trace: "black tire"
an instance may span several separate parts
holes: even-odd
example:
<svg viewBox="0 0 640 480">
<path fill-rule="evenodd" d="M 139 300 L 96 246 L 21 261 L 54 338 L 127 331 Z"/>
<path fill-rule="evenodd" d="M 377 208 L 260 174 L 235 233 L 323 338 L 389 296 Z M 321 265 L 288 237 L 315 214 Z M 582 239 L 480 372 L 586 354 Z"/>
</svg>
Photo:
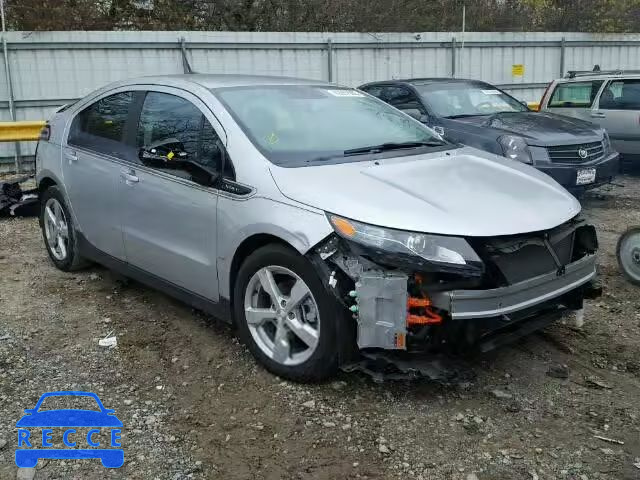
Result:
<svg viewBox="0 0 640 480">
<path fill-rule="evenodd" d="M 617 243 L 616 250 L 616 257 L 619 265 L 619 269 L 627 280 L 631 283 L 635 285 L 640 286 L 640 280 L 631 275 L 624 266 L 620 251 L 623 243 L 626 239 L 632 236 L 638 236 L 640 239 L 640 227 L 632 227 L 622 234 L 619 239 Z"/>
<path fill-rule="evenodd" d="M 247 258 L 241 266 L 237 275 L 233 294 L 234 316 L 241 341 L 247 346 L 255 358 L 269 371 L 284 378 L 298 382 L 317 382 L 328 378 L 335 374 L 339 366 L 342 353 L 350 348 L 351 336 L 339 334 L 348 326 L 345 311 L 334 297 L 326 290 L 312 264 L 297 252 L 283 245 L 273 244 L 258 249 Z M 245 292 L 251 279 L 257 271 L 266 266 L 280 266 L 288 269 L 300 277 L 309 288 L 316 302 L 319 312 L 321 326 L 318 344 L 312 355 L 303 363 L 293 366 L 284 365 L 269 358 L 256 343 L 247 324 L 244 307 Z"/>
<path fill-rule="evenodd" d="M 80 256 L 76 231 L 71 215 L 61 192 L 57 186 L 51 186 L 40 195 L 40 213 L 39 220 L 45 246 L 52 262 L 59 269 L 66 272 L 78 270 L 86 267 L 91 263 Z M 47 241 L 45 230 L 45 206 L 50 198 L 55 198 L 60 204 L 65 216 L 68 228 L 69 239 L 67 245 L 67 254 L 65 258 L 60 260 L 55 257 Z"/>
</svg>

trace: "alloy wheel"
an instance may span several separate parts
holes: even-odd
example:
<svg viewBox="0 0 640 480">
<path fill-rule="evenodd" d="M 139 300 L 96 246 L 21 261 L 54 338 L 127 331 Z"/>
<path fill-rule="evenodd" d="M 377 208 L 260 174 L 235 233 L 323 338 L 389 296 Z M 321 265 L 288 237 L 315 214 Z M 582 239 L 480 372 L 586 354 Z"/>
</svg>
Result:
<svg viewBox="0 0 640 480">
<path fill-rule="evenodd" d="M 67 258 L 69 242 L 69 228 L 65 213 L 59 201 L 55 198 L 50 198 L 46 203 L 44 209 L 44 223 L 45 237 L 50 250 L 55 259 L 59 261 L 63 261 Z"/>
<path fill-rule="evenodd" d="M 297 274 L 282 266 L 268 266 L 260 269 L 251 277 L 245 292 L 244 306 L 246 322 L 253 339 L 262 352 L 274 361 L 287 366 L 294 366 L 303 363 L 309 359 L 318 346 L 320 331 L 320 318 L 317 304 L 309 287 Z"/>
<path fill-rule="evenodd" d="M 640 232 L 636 232 L 625 236 L 620 240 L 619 251 L 619 260 L 623 269 L 630 278 L 637 282 L 640 282 Z"/>
</svg>

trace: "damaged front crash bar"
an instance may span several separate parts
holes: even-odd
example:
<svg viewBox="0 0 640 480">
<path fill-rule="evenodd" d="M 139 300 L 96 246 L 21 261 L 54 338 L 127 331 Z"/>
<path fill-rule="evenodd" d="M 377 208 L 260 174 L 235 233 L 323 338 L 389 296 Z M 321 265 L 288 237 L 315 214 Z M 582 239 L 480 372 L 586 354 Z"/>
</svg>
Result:
<svg viewBox="0 0 640 480">
<path fill-rule="evenodd" d="M 381 383 L 385 381 L 406 381 L 424 379 L 446 385 L 465 387 L 475 380 L 475 373 L 469 365 L 461 360 L 442 355 L 436 355 L 410 354 L 406 352 L 380 351 L 366 351 L 361 353 L 361 359 L 357 362 L 345 365 L 341 369 L 346 372 L 359 371 L 368 375 L 377 383 Z"/>
<path fill-rule="evenodd" d="M 352 314 L 357 323 L 357 344 L 359 349 L 374 348 L 406 350 L 407 329 L 408 275 L 401 272 L 390 272 L 362 257 L 357 257 L 345 251 L 336 238 L 331 238 L 316 249 L 315 254 L 311 259 L 323 278 L 327 278 L 327 287 Z M 337 284 L 339 275 L 345 275 L 350 284 L 348 287 Z"/>
<path fill-rule="evenodd" d="M 317 248 L 310 258 L 323 279 L 326 279 L 326 287 L 352 314 L 357 324 L 357 344 L 359 349 L 378 348 L 393 350 L 406 350 L 407 328 L 408 276 L 401 272 L 391 272 L 383 270 L 376 264 L 362 257 L 355 256 L 345 251 L 337 238 L 332 237 Z M 340 284 L 340 276 L 349 281 L 349 286 Z"/>
<path fill-rule="evenodd" d="M 357 341 L 359 349 L 370 348 L 397 349 L 406 350 L 407 325 L 406 327 L 408 295 L 407 288 L 408 276 L 401 273 L 374 272 L 364 272 L 356 283 L 355 291 L 357 302 L 357 320 L 358 330 Z"/>
</svg>

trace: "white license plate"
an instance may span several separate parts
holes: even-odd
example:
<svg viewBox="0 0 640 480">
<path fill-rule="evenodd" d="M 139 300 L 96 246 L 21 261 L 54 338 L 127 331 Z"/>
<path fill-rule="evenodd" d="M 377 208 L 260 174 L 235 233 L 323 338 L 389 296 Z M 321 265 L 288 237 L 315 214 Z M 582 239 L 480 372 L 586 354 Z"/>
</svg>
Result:
<svg viewBox="0 0 640 480">
<path fill-rule="evenodd" d="M 581 169 L 577 171 L 576 185 L 584 185 L 594 183 L 596 179 L 596 168 L 588 168 L 586 169 Z"/>
</svg>

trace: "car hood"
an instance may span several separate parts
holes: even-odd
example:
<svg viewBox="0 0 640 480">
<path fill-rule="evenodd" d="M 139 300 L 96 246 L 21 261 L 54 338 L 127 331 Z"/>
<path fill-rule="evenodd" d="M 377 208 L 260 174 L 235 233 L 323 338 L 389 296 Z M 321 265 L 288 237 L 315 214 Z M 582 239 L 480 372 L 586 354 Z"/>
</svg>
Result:
<svg viewBox="0 0 640 480">
<path fill-rule="evenodd" d="M 45 411 L 23 416 L 16 424 L 17 427 L 123 427 L 122 423 L 116 416 L 96 411 L 72 409 L 58 409 Z"/>
<path fill-rule="evenodd" d="M 505 133 L 513 133 L 526 137 L 529 145 L 542 146 L 583 143 L 601 141 L 603 137 L 601 128 L 595 124 L 582 120 L 544 112 L 537 113 L 533 112 L 514 112 L 512 113 L 503 113 L 487 116 L 467 117 L 453 120 L 468 124 L 475 125 L 479 127 L 495 129 Z"/>
<path fill-rule="evenodd" d="M 403 230 L 461 236 L 491 236 L 516 234 L 544 230 L 554 227 L 574 217 L 581 210 L 578 201 L 548 176 L 526 165 L 471 148 L 467 147 L 443 152 L 359 162 L 293 168 L 271 167 L 272 176 L 283 195 L 300 203 L 366 223 Z"/>
</svg>

